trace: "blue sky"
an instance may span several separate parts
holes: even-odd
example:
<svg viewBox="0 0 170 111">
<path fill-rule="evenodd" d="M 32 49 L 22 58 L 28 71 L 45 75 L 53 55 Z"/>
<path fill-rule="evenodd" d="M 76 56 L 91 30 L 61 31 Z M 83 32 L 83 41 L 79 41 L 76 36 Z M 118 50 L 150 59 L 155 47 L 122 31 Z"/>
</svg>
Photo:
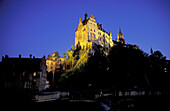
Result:
<svg viewBox="0 0 170 111">
<path fill-rule="evenodd" d="M 44 55 L 52 54 L 55 51 L 59 51 L 60 56 L 74 45 L 74 34 L 80 18 L 84 19 L 84 14 L 87 12 L 89 16 L 92 14 L 94 15 L 98 23 L 103 24 L 103 28 L 108 32 L 111 32 L 114 40 L 116 39 L 119 28 L 119 26 L 122 30 L 126 43 L 138 45 L 142 50 L 149 54 L 151 46 L 154 51 L 158 50 L 162 52 L 163 55 L 170 59 L 170 52 L 169 48 L 170 36 L 170 0 L 1 0 L 0 3 L 0 60 L 6 53 L 10 57 L 18 57 L 19 53 L 24 57 L 29 57 L 29 53 L 38 58 Z"/>
</svg>

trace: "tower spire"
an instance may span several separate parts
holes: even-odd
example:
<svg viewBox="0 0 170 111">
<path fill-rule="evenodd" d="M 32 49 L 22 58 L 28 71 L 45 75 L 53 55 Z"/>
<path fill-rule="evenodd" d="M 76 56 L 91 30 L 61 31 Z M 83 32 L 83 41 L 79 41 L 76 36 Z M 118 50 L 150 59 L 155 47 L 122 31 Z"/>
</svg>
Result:
<svg viewBox="0 0 170 111">
<path fill-rule="evenodd" d="M 81 17 L 80 16 L 78 27 L 81 27 L 83 25 Z M 76 30 L 77 30 L 77 29 L 76 28 Z"/>
<path fill-rule="evenodd" d="M 123 37 L 123 33 L 121 32 L 121 28 L 119 26 L 119 32 L 117 36 L 117 42 L 119 42 L 123 44 L 125 43 L 125 41 Z"/>
<path fill-rule="evenodd" d="M 121 29 L 119 26 L 119 33 L 122 34 Z"/>
<path fill-rule="evenodd" d="M 151 46 L 150 54 L 151 52 L 151 55 L 153 55 L 153 51 Z"/>
</svg>

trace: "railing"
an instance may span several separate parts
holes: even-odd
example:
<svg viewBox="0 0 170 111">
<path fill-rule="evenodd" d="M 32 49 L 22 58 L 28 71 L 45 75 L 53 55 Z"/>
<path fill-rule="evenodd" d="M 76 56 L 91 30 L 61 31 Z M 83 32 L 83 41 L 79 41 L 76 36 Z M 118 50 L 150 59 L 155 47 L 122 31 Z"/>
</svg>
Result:
<svg viewBox="0 0 170 111">
<path fill-rule="evenodd" d="M 47 94 L 43 94 L 35 95 L 35 98 L 36 102 L 42 102 L 49 101 L 56 100 L 60 98 L 60 93 L 58 92 L 50 94 L 49 93 Z"/>
</svg>

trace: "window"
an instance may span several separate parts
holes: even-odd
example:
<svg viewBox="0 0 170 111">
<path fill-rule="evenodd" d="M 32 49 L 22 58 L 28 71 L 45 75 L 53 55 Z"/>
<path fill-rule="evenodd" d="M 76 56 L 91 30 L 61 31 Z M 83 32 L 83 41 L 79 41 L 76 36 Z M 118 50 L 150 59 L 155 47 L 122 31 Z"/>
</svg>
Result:
<svg viewBox="0 0 170 111">
<path fill-rule="evenodd" d="M 90 37 L 92 37 L 92 33 L 90 33 Z"/>
<path fill-rule="evenodd" d="M 35 73 L 34 71 L 33 76 L 36 76 L 36 72 Z"/>
</svg>

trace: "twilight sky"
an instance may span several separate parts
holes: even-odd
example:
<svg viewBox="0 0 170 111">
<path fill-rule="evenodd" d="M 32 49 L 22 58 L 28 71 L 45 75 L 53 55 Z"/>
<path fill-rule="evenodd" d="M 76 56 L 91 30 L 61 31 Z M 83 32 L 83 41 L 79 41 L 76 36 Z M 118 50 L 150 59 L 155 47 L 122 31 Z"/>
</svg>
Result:
<svg viewBox="0 0 170 111">
<path fill-rule="evenodd" d="M 79 21 L 80 16 L 84 21 L 84 14 L 87 12 L 89 16 L 92 14 L 94 15 L 98 23 L 103 24 L 103 28 L 108 32 L 112 32 L 113 40 L 115 40 L 120 27 L 124 35 L 125 41 L 126 43 L 138 45 L 143 51 L 149 54 L 151 46 L 154 51 L 158 50 L 162 52 L 163 55 L 170 59 L 170 44 L 170 1 L 168 0 L 0 0 L 0 62 L 2 58 L 6 54 L 10 57 L 18 57 L 19 53 L 24 57 L 29 57 L 29 53 L 38 58 L 44 55 L 52 54 L 55 51 L 59 51 L 60 56 L 74 45 L 74 34 Z"/>
</svg>

